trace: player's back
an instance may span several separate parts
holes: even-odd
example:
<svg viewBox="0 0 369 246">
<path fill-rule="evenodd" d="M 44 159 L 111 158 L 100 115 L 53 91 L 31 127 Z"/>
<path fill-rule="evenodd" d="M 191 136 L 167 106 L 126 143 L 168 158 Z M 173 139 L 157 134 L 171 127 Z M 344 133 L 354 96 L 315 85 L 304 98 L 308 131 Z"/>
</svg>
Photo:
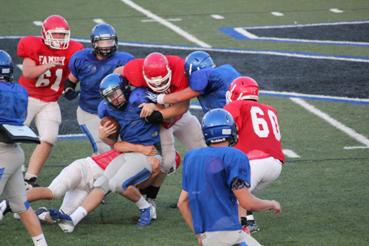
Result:
<svg viewBox="0 0 369 246">
<path fill-rule="evenodd" d="M 25 89 L 17 83 L 13 82 L 5 82 L 1 81 L 0 84 L 0 123 L 4 123 L 14 125 L 22 125 L 26 118 L 28 101 L 28 95 Z"/>
<path fill-rule="evenodd" d="M 247 157 L 240 151 L 231 147 L 203 147 L 187 152 L 184 158 L 183 171 L 183 178 L 182 182 L 184 190 L 188 192 L 191 210 L 193 218 L 196 233 L 201 233 L 205 231 L 215 231 L 236 230 L 240 229 L 236 199 L 231 189 L 231 184 L 234 178 L 240 175 L 249 175 L 249 166 Z M 237 163 L 240 165 L 233 165 Z"/>
</svg>

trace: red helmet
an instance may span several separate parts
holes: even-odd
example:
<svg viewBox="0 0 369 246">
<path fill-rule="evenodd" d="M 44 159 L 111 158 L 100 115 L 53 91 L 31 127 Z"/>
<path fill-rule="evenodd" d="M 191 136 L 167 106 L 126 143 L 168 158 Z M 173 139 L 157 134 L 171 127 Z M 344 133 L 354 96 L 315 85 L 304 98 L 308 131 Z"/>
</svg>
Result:
<svg viewBox="0 0 369 246">
<path fill-rule="evenodd" d="M 256 81 L 250 77 L 242 76 L 233 80 L 226 94 L 226 98 L 228 103 L 233 101 L 249 99 L 258 101 L 259 87 Z"/>
<path fill-rule="evenodd" d="M 172 72 L 169 66 L 168 59 L 162 54 L 157 52 L 153 52 L 146 57 L 144 61 L 143 68 L 143 75 L 146 82 L 149 88 L 158 93 L 162 93 L 168 90 L 170 86 L 171 82 L 171 78 Z"/>
<path fill-rule="evenodd" d="M 53 49 L 67 49 L 69 45 L 70 37 L 70 30 L 69 26 L 67 22 L 62 16 L 58 15 L 52 15 L 48 17 L 43 21 L 41 32 L 44 43 L 48 46 Z"/>
</svg>

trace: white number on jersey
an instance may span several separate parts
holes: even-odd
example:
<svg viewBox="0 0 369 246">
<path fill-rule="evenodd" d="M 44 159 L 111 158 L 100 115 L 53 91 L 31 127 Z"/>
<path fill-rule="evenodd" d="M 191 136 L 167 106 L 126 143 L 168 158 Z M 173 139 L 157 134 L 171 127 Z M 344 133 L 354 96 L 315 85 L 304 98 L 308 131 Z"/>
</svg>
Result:
<svg viewBox="0 0 369 246">
<path fill-rule="evenodd" d="M 50 85 L 50 80 L 51 74 L 50 70 L 47 70 L 47 71 L 40 75 L 35 85 L 37 87 L 46 87 Z M 62 77 L 63 69 L 60 68 L 55 71 L 56 79 L 52 86 L 50 88 L 55 91 L 58 91 L 59 89 Z"/>
<path fill-rule="evenodd" d="M 264 112 L 261 108 L 256 106 L 252 106 L 250 112 L 252 121 L 253 129 L 256 135 L 261 138 L 265 138 L 269 136 L 270 131 L 266 120 L 269 120 L 271 124 L 273 132 L 274 137 L 279 141 L 281 140 L 281 135 L 279 127 L 278 120 L 276 115 L 273 111 L 269 110 L 267 112 L 267 118 L 264 113 Z"/>
</svg>

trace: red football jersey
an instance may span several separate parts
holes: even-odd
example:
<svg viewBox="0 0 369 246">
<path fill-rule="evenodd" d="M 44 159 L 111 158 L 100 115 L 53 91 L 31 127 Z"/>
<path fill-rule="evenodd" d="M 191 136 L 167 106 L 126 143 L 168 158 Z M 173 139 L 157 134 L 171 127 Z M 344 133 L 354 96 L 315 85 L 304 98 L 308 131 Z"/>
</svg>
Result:
<svg viewBox="0 0 369 246">
<path fill-rule="evenodd" d="M 41 37 L 28 36 L 21 39 L 18 44 L 17 51 L 17 55 L 22 58 L 29 58 L 36 62 L 36 66 L 53 62 L 59 64 L 42 74 L 36 79 L 28 79 L 21 75 L 18 82 L 27 89 L 29 96 L 48 102 L 57 101 L 61 94 L 64 88 L 64 82 L 67 78 L 69 73 L 68 64 L 71 57 L 75 52 L 83 48 L 82 44 L 76 41 L 70 40 L 69 46 L 67 49 L 63 50 L 52 49 L 45 45 Z"/>
<path fill-rule="evenodd" d="M 172 72 L 172 77 L 170 86 L 167 93 L 171 93 L 182 90 L 188 87 L 188 80 L 185 74 L 184 65 L 184 59 L 178 56 L 170 55 L 165 55 L 168 60 L 169 66 Z M 129 82 L 132 86 L 137 87 L 148 87 L 143 75 L 143 68 L 144 58 L 138 58 L 130 61 L 124 66 L 122 74 Z M 172 118 L 169 122 L 165 122 L 161 125 L 166 128 L 170 128 L 177 121 L 182 117 L 180 116 L 173 119 Z"/>
<path fill-rule="evenodd" d="M 122 153 L 114 150 L 110 150 L 110 151 L 105 152 L 101 154 L 96 155 L 91 157 L 96 163 L 98 165 L 104 170 L 106 169 L 106 168 L 111 162 L 114 159 L 119 155 Z"/>
<path fill-rule="evenodd" d="M 182 90 L 188 87 L 188 81 L 184 69 L 184 61 L 181 57 L 172 55 L 165 55 L 168 60 L 169 66 L 172 72 L 172 76 L 170 88 L 168 93 L 171 93 Z M 143 73 L 143 68 L 144 58 L 138 58 L 130 61 L 124 66 L 122 75 L 127 79 L 132 86 L 137 87 L 148 87 L 144 78 Z"/>
<path fill-rule="evenodd" d="M 235 101 L 228 104 L 224 107 L 227 111 L 231 113 L 237 125 L 239 138 L 237 144 L 234 146 L 242 151 L 248 156 L 250 160 L 257 159 L 266 158 L 271 156 L 282 161 L 283 162 L 285 158 L 282 151 L 281 140 L 281 133 L 279 127 L 279 122 L 277 112 L 273 107 L 250 100 L 238 100 L 240 101 Z"/>
</svg>

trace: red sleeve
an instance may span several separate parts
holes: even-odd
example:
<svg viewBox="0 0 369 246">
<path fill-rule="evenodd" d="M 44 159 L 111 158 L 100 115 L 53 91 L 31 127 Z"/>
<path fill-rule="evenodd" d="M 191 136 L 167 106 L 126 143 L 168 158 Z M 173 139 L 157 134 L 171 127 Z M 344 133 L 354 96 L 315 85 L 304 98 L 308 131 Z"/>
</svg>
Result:
<svg viewBox="0 0 369 246">
<path fill-rule="evenodd" d="M 32 36 L 28 36 L 21 39 L 20 40 L 18 44 L 17 51 L 17 55 L 22 58 L 26 58 L 25 57 L 29 58 L 33 60 L 38 64 L 38 48 L 41 46 L 37 43 L 39 43 L 41 38 L 36 37 Z"/>
<path fill-rule="evenodd" d="M 172 76 L 171 85 L 170 87 L 171 93 L 182 90 L 188 87 L 188 81 L 184 68 L 184 59 L 178 56 L 169 55 L 167 56 L 166 56 L 168 60 L 170 69 L 172 70 Z"/>
<path fill-rule="evenodd" d="M 144 79 L 143 74 L 143 65 L 144 59 L 140 58 L 139 59 L 135 59 L 131 60 L 123 67 L 122 76 L 126 78 L 132 86 L 137 87 L 147 87 L 147 85 Z"/>
</svg>

